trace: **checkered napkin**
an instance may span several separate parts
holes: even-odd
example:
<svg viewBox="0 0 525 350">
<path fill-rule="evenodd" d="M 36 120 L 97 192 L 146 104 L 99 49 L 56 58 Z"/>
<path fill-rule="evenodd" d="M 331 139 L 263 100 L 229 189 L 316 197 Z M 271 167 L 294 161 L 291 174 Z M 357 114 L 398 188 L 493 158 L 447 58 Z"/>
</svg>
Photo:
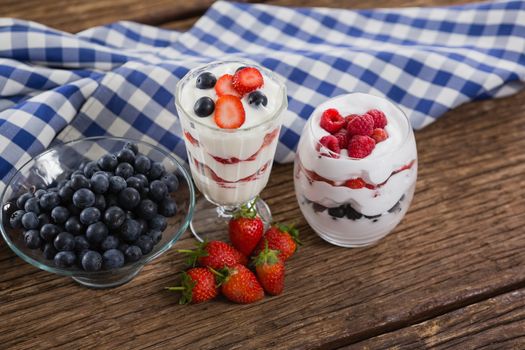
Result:
<svg viewBox="0 0 525 350">
<path fill-rule="evenodd" d="M 453 7 L 361 10 L 357 11 L 317 8 L 286 8 L 225 2 L 216 2 L 191 30 L 181 33 L 128 22 L 120 22 L 90 29 L 74 35 L 58 31 L 36 23 L 12 19 L 0 19 L 0 190 L 14 170 L 52 144 L 89 136 L 104 135 L 124 136 L 163 145 L 185 160 L 186 156 L 173 96 L 177 82 L 189 69 L 217 59 L 238 58 L 256 62 L 274 71 L 287 82 L 289 102 L 276 156 L 278 162 L 290 162 L 305 122 L 317 105 L 331 97 L 348 92 L 359 91 L 387 97 L 402 107 L 416 129 L 428 125 L 448 110 L 469 101 L 509 95 L 519 90 L 525 78 L 525 1 L 502 1 Z"/>
</svg>

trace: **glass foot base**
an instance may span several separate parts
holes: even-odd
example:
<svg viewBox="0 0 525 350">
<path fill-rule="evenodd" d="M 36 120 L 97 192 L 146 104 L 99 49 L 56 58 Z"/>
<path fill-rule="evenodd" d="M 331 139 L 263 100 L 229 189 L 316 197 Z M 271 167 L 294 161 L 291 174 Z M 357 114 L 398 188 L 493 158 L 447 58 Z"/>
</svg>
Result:
<svg viewBox="0 0 525 350">
<path fill-rule="evenodd" d="M 204 196 L 200 196 L 197 200 L 192 220 L 190 224 L 190 229 L 195 238 L 202 243 L 205 240 L 210 241 L 214 240 L 229 241 L 228 230 L 228 223 L 240 206 L 218 207 L 204 198 Z M 257 198 L 245 204 L 249 206 L 254 204 L 258 214 L 265 226 L 265 230 L 270 226 L 272 219 L 270 208 L 262 198 Z"/>
</svg>

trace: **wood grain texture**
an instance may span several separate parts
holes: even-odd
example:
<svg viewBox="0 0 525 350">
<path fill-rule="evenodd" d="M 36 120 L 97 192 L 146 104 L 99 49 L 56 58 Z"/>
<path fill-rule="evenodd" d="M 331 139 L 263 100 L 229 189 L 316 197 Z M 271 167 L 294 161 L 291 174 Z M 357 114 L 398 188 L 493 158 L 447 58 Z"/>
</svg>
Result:
<svg viewBox="0 0 525 350">
<path fill-rule="evenodd" d="M 398 331 L 385 334 L 341 349 L 342 350 L 367 349 L 424 349 L 428 348 L 439 349 L 521 349 L 525 343 L 525 336 L 523 324 L 525 323 L 525 289 L 519 289 L 454 311 L 427 321 L 414 325 Z"/>
<path fill-rule="evenodd" d="M 183 269 L 183 257 L 173 249 L 146 267 L 136 279 L 124 286 L 112 290 L 96 291 L 82 288 L 69 279 L 40 271 L 19 259 L 1 242 L 0 251 L 0 348 L 17 349 L 133 348 L 138 349 L 182 348 L 187 349 L 282 349 L 335 348 L 348 345 L 388 348 L 397 343 L 418 348 L 415 337 L 436 321 L 440 329 L 427 337 L 430 344 L 447 346 L 485 344 L 468 342 L 468 336 L 482 329 L 484 323 L 492 322 L 488 340 L 505 341 L 497 333 L 525 328 L 523 317 L 523 289 L 525 285 L 525 242 L 522 237 L 525 220 L 525 125 L 525 91 L 510 98 L 471 103 L 448 113 L 439 121 L 416 134 L 419 153 L 419 176 L 415 198 L 409 213 L 395 231 L 375 246 L 361 249 L 344 249 L 329 245 L 316 236 L 301 215 L 293 194 L 292 165 L 274 165 L 270 182 L 262 195 L 270 204 L 276 221 L 296 221 L 302 232 L 304 245 L 287 266 L 286 288 L 284 294 L 253 305 L 234 305 L 222 299 L 203 305 L 184 307 L 177 305 L 177 298 L 162 288 L 177 283 L 176 274 Z M 101 11 L 99 16 L 73 19 L 62 14 L 42 12 L 40 21 L 55 27 L 74 25 L 84 28 L 123 18 L 127 12 L 105 14 Z M 289 5 L 349 7 L 364 6 L 359 1 L 299 1 L 284 0 L 271 2 Z M 366 6 L 445 5 L 452 1 L 377 1 Z M 136 5 L 143 2 L 128 0 L 130 19 L 149 15 Z M 187 28 L 196 17 L 169 22 L 166 27 Z M 29 12 L 20 10 L 22 2 L 3 7 L 3 14 Z M 187 233 L 175 246 L 181 249 L 191 247 L 194 241 Z M 84 6 L 116 6 L 125 0 L 117 0 L 110 3 L 99 1 L 86 2 Z M 174 2 L 181 8 L 200 2 Z M 504 344 L 510 347 L 524 340 L 517 338 Z"/>
</svg>

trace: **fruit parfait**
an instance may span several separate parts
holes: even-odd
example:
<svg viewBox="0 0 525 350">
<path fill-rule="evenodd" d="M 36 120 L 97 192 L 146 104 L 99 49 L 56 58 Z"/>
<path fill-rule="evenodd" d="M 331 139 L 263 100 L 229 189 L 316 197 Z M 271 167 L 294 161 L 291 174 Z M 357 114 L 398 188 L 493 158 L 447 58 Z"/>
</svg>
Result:
<svg viewBox="0 0 525 350">
<path fill-rule="evenodd" d="M 220 224 L 226 225 L 232 214 L 242 205 L 254 201 L 267 183 L 272 166 L 282 120 L 282 115 L 287 107 L 286 89 L 281 80 L 274 74 L 266 69 L 250 63 L 229 61 L 227 62 L 215 62 L 192 70 L 178 83 L 176 91 L 176 105 L 181 123 L 192 176 L 197 187 L 203 194 L 207 201 L 197 203 L 191 227 L 197 238 L 210 227 L 219 228 Z M 266 223 L 271 220 L 269 209 L 263 201 L 258 199 L 255 204 Z M 214 217 L 215 225 L 211 225 L 210 217 Z"/>
<path fill-rule="evenodd" d="M 294 165 L 294 179 L 296 194 L 301 210 L 307 221 L 320 237 L 333 244 L 346 247 L 357 247 L 372 244 L 391 232 L 404 216 L 413 197 L 417 175 L 417 153 L 414 135 L 407 117 L 401 110 L 386 99 L 363 93 L 353 93 L 335 97 L 317 107 L 308 121 L 300 140 Z"/>
</svg>

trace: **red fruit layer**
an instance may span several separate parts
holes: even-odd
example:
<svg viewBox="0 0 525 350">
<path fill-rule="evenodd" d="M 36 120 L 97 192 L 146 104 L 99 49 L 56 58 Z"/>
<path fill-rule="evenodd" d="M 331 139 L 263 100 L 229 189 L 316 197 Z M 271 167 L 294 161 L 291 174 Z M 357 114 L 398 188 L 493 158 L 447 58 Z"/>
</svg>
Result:
<svg viewBox="0 0 525 350">
<path fill-rule="evenodd" d="M 229 185 L 239 183 L 243 183 L 257 180 L 262 176 L 271 164 L 271 161 L 266 163 L 258 170 L 253 174 L 241 179 L 234 181 L 229 181 L 222 178 L 215 173 L 209 166 L 205 165 L 194 158 L 193 157 L 193 161 L 196 167 L 201 174 L 211 179 L 217 183 L 222 187 L 227 188 L 235 188 L 235 186 L 227 186 Z"/>
<path fill-rule="evenodd" d="M 344 187 L 352 189 L 359 189 L 365 187 L 371 190 L 377 189 L 385 185 L 392 176 L 403 171 L 411 169 L 415 162 L 415 160 L 413 160 L 407 164 L 398 169 L 393 171 L 385 181 L 381 183 L 376 185 L 367 183 L 364 179 L 360 178 L 355 178 L 349 179 L 345 181 L 337 181 L 343 184 L 338 184 L 334 181 L 323 177 L 319 175 L 315 172 L 305 168 L 298 157 L 298 172 L 303 171 L 305 174 L 311 186 L 312 182 L 324 182 L 334 187 Z"/>
<path fill-rule="evenodd" d="M 279 129 L 276 129 L 265 135 L 263 143 L 259 149 L 255 153 L 249 157 L 245 159 L 239 159 L 235 157 L 227 158 L 222 158 L 217 156 L 209 155 L 213 158 L 218 162 L 225 164 L 236 164 L 240 162 L 247 161 L 252 161 L 256 159 L 263 149 L 271 144 L 279 134 Z M 183 133 L 190 143 L 196 147 L 199 147 L 199 143 L 187 130 Z"/>
</svg>

